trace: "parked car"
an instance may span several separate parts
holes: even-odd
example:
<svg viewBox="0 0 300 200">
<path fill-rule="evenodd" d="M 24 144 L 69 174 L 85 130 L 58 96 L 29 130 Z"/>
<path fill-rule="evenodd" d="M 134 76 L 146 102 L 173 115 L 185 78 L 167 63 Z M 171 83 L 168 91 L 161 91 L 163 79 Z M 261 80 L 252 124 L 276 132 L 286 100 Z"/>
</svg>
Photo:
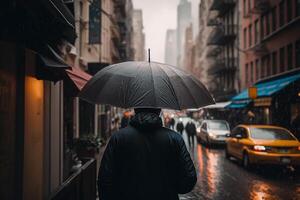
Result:
<svg viewBox="0 0 300 200">
<path fill-rule="evenodd" d="M 226 142 L 226 134 L 227 136 L 230 132 L 230 128 L 229 125 L 226 121 L 222 120 L 203 120 L 200 126 L 197 130 L 197 137 L 198 141 L 203 142 L 208 145 L 215 144 L 225 144 Z"/>
<path fill-rule="evenodd" d="M 244 167 L 247 168 L 255 164 L 268 164 L 285 165 L 289 165 L 300 166 L 300 143 L 294 135 L 286 129 L 281 127 L 276 126 L 262 125 L 239 125 L 233 129 L 227 141 L 226 150 L 225 150 L 227 158 L 234 157 L 241 160 Z"/>
</svg>

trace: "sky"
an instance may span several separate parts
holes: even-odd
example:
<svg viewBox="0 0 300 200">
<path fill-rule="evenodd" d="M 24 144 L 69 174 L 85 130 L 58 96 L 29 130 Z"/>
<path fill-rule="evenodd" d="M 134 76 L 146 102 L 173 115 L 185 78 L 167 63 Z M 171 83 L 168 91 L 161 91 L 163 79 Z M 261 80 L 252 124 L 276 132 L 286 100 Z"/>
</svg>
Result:
<svg viewBox="0 0 300 200">
<path fill-rule="evenodd" d="M 151 48 L 151 60 L 153 61 L 164 62 L 165 41 L 166 33 L 167 29 L 176 29 L 177 23 L 177 6 L 181 0 L 133 0 L 134 9 L 142 9 L 143 13 L 144 30 L 146 37 L 146 42 L 145 47 L 146 49 Z M 195 5 L 200 0 L 192 0 Z M 194 4 L 193 9 L 194 13 L 196 14 L 195 8 Z"/>
</svg>

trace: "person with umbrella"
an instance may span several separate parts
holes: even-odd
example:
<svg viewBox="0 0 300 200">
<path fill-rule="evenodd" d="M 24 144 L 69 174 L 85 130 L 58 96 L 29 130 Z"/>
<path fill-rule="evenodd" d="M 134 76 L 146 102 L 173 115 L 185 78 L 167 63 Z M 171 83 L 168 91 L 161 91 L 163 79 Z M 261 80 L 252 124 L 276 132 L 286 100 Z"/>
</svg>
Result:
<svg viewBox="0 0 300 200">
<path fill-rule="evenodd" d="M 194 145 L 194 138 L 196 135 L 196 127 L 194 123 L 193 123 L 191 119 L 186 125 L 185 128 L 188 138 L 188 142 L 190 147 Z"/>
<path fill-rule="evenodd" d="M 214 103 L 213 99 L 201 82 L 177 68 L 159 63 L 149 62 L 127 62 L 110 66 L 100 71 L 86 84 L 81 93 L 80 97 L 92 103 L 107 104 L 125 108 L 134 108 L 135 114 L 132 118 L 127 127 L 120 130 L 113 134 L 107 146 L 102 159 L 98 177 L 98 188 L 100 200 L 172 200 L 179 200 L 178 194 L 183 194 L 191 191 L 196 183 L 197 179 L 195 168 L 189 153 L 181 136 L 172 130 L 162 126 L 161 112 L 161 108 L 173 109 L 177 110 L 184 109 L 191 107 L 199 107 Z"/>
</svg>

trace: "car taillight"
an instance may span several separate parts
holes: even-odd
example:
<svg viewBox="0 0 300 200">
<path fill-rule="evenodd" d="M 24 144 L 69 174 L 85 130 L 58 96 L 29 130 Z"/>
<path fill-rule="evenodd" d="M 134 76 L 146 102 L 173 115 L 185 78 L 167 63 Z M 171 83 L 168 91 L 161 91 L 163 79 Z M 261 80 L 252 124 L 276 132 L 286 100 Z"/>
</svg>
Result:
<svg viewBox="0 0 300 200">
<path fill-rule="evenodd" d="M 264 147 L 266 146 L 256 145 L 252 148 L 256 151 L 266 151 L 266 147 Z"/>
</svg>

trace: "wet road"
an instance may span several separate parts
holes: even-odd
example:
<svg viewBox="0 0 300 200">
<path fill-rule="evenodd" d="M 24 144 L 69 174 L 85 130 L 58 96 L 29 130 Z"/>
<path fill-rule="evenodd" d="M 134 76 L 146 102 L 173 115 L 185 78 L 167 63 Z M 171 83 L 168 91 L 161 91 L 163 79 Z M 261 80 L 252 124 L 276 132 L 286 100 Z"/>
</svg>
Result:
<svg viewBox="0 0 300 200">
<path fill-rule="evenodd" d="M 250 171 L 246 170 L 240 166 L 236 160 L 227 160 L 225 157 L 223 148 L 208 148 L 195 142 L 194 148 L 189 148 L 192 158 L 193 158 L 198 175 L 198 181 L 193 191 L 188 194 L 179 196 L 181 200 L 227 200 L 300 200 L 300 173 L 287 169 L 283 169 L 271 167 L 265 168 L 260 168 Z M 183 136 L 186 142 L 186 135 L 184 132 Z"/>
</svg>

